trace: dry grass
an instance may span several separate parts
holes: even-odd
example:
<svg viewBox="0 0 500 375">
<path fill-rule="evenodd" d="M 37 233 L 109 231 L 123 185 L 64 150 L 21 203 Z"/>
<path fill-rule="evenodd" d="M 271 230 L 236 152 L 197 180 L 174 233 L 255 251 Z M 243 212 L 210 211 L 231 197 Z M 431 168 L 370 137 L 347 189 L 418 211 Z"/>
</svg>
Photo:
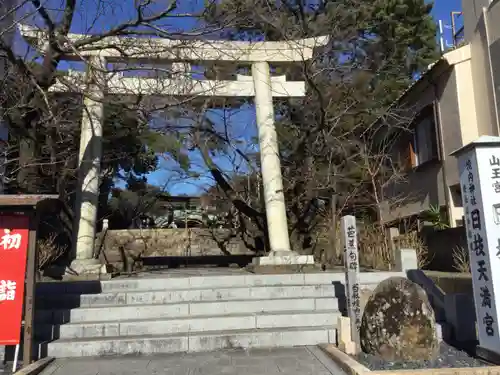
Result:
<svg viewBox="0 0 500 375">
<path fill-rule="evenodd" d="M 455 246 L 453 249 L 452 253 L 453 263 L 453 268 L 457 271 L 461 273 L 469 273 L 470 271 L 470 259 L 468 251 L 461 246 Z"/>
<path fill-rule="evenodd" d="M 41 270 L 47 266 L 53 263 L 62 256 L 63 256 L 65 252 L 65 248 L 61 246 L 57 245 L 56 240 L 57 236 L 55 233 L 51 233 L 48 238 L 39 240 L 37 241 L 38 261 L 38 269 Z"/>
<path fill-rule="evenodd" d="M 375 224 L 360 223 L 358 227 L 358 238 L 359 248 L 360 266 L 377 270 L 391 270 L 394 266 L 394 254 L 387 238 L 385 230 L 382 226 Z"/>
<path fill-rule="evenodd" d="M 358 220 L 358 236 L 359 256 L 360 266 L 364 268 L 378 270 L 390 270 L 394 269 L 395 261 L 393 249 L 384 227 L 376 223 L 364 223 Z M 320 228 L 318 236 L 319 242 L 329 244 L 326 246 L 322 246 L 315 254 L 316 259 L 328 266 L 343 266 L 343 251 L 341 237 L 340 224 L 338 219 L 336 230 L 335 243 L 332 243 L 331 226 L 331 221 L 327 223 Z M 419 268 L 423 268 L 429 264 L 432 260 L 426 246 L 416 231 L 410 231 L 407 233 L 397 237 L 394 246 L 395 249 L 413 249 L 417 252 L 418 264 Z"/>
<path fill-rule="evenodd" d="M 421 270 L 422 269 L 429 265 L 432 260 L 427 247 L 416 231 L 411 231 L 403 235 L 396 237 L 395 242 L 395 247 L 398 249 L 413 249 L 417 252 L 418 266 Z"/>
<path fill-rule="evenodd" d="M 361 268 L 380 270 L 389 270 L 393 268 L 394 262 L 393 255 L 391 250 L 387 243 L 385 232 L 382 227 L 376 224 L 366 224 L 358 221 L 358 234 L 359 260 Z M 335 238 L 333 239 L 331 227 L 333 222 L 330 220 L 323 225 L 318 231 L 318 243 L 323 244 L 315 251 L 315 257 L 320 263 L 325 265 L 329 268 L 343 266 L 344 262 L 342 238 L 340 226 L 340 219 L 338 219 L 335 231 Z"/>
</svg>

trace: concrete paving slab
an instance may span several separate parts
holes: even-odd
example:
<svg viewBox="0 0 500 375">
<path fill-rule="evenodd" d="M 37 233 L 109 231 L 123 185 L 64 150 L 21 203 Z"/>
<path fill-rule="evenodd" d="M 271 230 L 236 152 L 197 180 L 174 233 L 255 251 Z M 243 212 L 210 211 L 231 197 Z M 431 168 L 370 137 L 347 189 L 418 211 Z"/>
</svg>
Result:
<svg viewBox="0 0 500 375">
<path fill-rule="evenodd" d="M 181 354 L 137 357 L 112 357 L 67 359 L 57 360 L 42 372 L 41 375 L 139 375 L 156 375 L 160 374 L 179 375 L 319 375 L 347 375 L 316 347 L 300 347 L 298 348 L 281 349 L 237 350 L 230 350 L 207 353 Z"/>
</svg>

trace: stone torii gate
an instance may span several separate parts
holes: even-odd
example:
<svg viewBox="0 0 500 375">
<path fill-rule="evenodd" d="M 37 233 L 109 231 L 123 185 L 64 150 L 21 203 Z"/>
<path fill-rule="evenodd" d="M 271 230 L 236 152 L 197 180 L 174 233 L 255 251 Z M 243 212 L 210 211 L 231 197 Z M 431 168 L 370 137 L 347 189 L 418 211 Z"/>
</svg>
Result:
<svg viewBox="0 0 500 375">
<path fill-rule="evenodd" d="M 107 37 L 93 43 L 85 49 L 64 55 L 66 60 L 82 60 L 87 62 L 87 72 L 72 72 L 64 79 L 60 80 L 50 89 L 54 91 L 83 93 L 85 106 L 82 116 L 79 156 L 80 186 L 76 209 L 77 217 L 75 225 L 75 259 L 71 267 L 80 272 L 92 272 L 100 268 L 93 258 L 96 229 L 100 166 L 102 150 L 104 95 L 134 95 L 204 97 L 254 97 L 255 102 L 266 213 L 271 253 L 267 256 L 254 259 L 255 264 L 314 264 L 313 256 L 302 256 L 291 251 L 287 222 L 276 130 L 274 123 L 273 97 L 305 97 L 305 83 L 301 81 L 287 81 L 285 76 L 271 76 L 269 64 L 280 64 L 306 61 L 313 58 L 313 48 L 324 46 L 328 43 L 328 37 L 313 38 L 283 42 L 201 41 L 174 40 L 157 38 Z M 251 65 L 251 76 L 237 74 L 234 80 L 213 80 L 193 79 L 189 77 L 190 67 L 189 62 L 225 62 Z M 172 78 L 125 77 L 122 73 L 107 69 L 109 63 L 124 62 L 145 61 L 152 63 L 172 63 Z M 21 24 L 20 30 L 23 37 L 43 54 L 48 39 L 44 32 Z M 72 43 L 88 36 L 80 34 L 68 34 L 68 48 Z M 120 51 L 128 53 L 125 58 Z"/>
</svg>

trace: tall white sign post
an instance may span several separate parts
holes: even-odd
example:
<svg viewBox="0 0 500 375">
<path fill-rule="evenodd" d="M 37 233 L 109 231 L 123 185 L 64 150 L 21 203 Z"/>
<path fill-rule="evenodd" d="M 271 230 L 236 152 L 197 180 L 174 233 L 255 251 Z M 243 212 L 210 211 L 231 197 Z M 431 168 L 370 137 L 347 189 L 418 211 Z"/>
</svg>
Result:
<svg viewBox="0 0 500 375">
<path fill-rule="evenodd" d="M 346 272 L 346 289 L 347 309 L 351 327 L 351 339 L 359 348 L 360 344 L 360 337 L 359 332 L 361 324 L 360 292 L 359 279 L 359 258 L 356 223 L 356 217 L 348 215 L 341 218 L 341 228 L 342 242 L 344 249 L 344 261 Z"/>
<path fill-rule="evenodd" d="M 481 352 L 483 357 L 500 357 L 499 311 L 500 303 L 497 299 L 500 295 L 500 137 L 483 136 L 453 153 L 458 159 L 459 170 L 466 231 L 470 257 L 479 344 L 478 352 Z"/>
</svg>

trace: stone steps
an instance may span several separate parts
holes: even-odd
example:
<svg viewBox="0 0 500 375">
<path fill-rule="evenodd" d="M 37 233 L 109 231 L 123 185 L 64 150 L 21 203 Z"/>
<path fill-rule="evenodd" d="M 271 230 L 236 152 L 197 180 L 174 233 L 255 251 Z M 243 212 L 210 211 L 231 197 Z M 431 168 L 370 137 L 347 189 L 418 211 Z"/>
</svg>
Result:
<svg viewBox="0 0 500 375">
<path fill-rule="evenodd" d="M 171 335 L 160 335 L 117 337 L 74 339 L 66 340 L 62 339 L 49 343 L 46 348 L 41 349 L 49 356 L 60 357 L 87 357 L 94 356 L 154 354 L 167 353 L 212 351 L 224 349 L 237 349 L 288 347 L 314 345 L 321 343 L 335 342 L 336 330 L 329 326 L 327 327 L 298 327 L 283 329 L 235 330 L 218 332 L 194 333 Z"/>
<path fill-rule="evenodd" d="M 260 275 L 250 274 L 174 276 L 121 279 L 97 282 L 40 283 L 37 287 L 35 322 L 35 335 L 42 344 L 41 353 L 57 357 L 63 357 L 210 351 L 219 349 L 244 348 L 288 347 L 336 342 L 336 322 L 339 315 L 339 299 L 343 297 L 344 274 L 323 272 L 307 274 Z M 373 285 L 396 273 L 361 273 L 360 278 L 361 285 Z"/>
<path fill-rule="evenodd" d="M 51 296 L 43 296 L 37 299 L 37 308 L 45 309 L 54 306 L 61 308 L 89 307 L 126 305 L 159 304 L 182 302 L 189 302 L 245 300 L 301 298 L 321 298 L 334 296 L 336 292 L 333 284 L 328 285 L 289 285 L 222 288 L 186 289 L 170 290 L 159 290 L 103 293 L 97 294 L 59 294 Z"/>
<path fill-rule="evenodd" d="M 37 295 L 44 297 L 55 294 L 76 295 L 108 293 L 150 291 L 155 291 L 206 289 L 215 289 L 245 287 L 274 286 L 322 285 L 343 284 L 345 277 L 343 273 L 335 272 L 321 272 L 319 273 L 300 273 L 273 275 L 246 274 L 207 276 L 177 276 L 121 279 L 102 281 L 58 282 L 44 282 L 37 284 Z M 404 272 L 362 272 L 360 276 L 360 283 L 364 285 L 375 285 L 389 277 L 396 276 L 406 277 Z"/>
<path fill-rule="evenodd" d="M 241 273 L 241 274 L 209 276 L 176 276 L 118 279 L 102 281 L 84 281 L 71 283 L 51 282 L 45 282 L 37 284 L 37 293 L 45 296 L 54 292 L 61 294 L 91 294 L 117 292 L 130 292 L 137 291 L 195 289 L 227 288 L 269 286 L 304 285 L 332 285 L 332 283 L 343 283 L 345 277 L 343 273 L 337 272 L 322 272 L 318 273 L 297 273 L 274 275 Z M 392 276 L 405 276 L 402 272 L 364 272 L 360 274 L 361 284 L 376 284 L 385 279 Z"/>
<path fill-rule="evenodd" d="M 58 324 L 82 322 L 106 322 L 145 319 L 163 319 L 171 317 L 182 317 L 212 315 L 223 315 L 280 311 L 317 311 L 326 310 L 330 311 L 338 309 L 338 300 L 333 296 L 329 298 L 295 298 L 285 299 L 239 300 L 204 302 L 180 303 L 145 305 L 132 305 L 80 308 L 68 310 L 44 310 L 36 312 L 35 323 L 45 323 Z"/>
<path fill-rule="evenodd" d="M 340 314 L 338 310 L 312 311 L 294 311 L 233 314 L 229 315 L 193 316 L 179 318 L 130 320 L 126 321 L 68 323 L 61 325 L 41 325 L 37 328 L 37 332 L 43 332 L 44 339 L 65 339 L 119 337 L 158 335 L 187 334 L 193 332 L 200 332 L 262 329 L 306 327 L 335 327 Z"/>
</svg>

